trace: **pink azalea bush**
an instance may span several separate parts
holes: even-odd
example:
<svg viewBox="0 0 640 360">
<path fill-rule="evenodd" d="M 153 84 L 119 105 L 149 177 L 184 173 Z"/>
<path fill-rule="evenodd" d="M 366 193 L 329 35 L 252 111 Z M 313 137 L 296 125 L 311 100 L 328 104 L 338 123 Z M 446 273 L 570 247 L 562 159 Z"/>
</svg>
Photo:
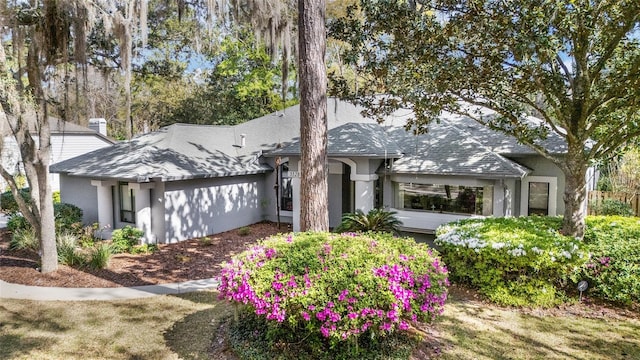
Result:
<svg viewBox="0 0 640 360">
<path fill-rule="evenodd" d="M 221 271 L 219 291 L 221 299 L 246 305 L 259 316 L 263 316 L 276 327 L 319 334 L 333 344 L 367 333 L 372 336 L 408 330 L 414 322 L 429 322 L 442 313 L 447 294 L 448 281 L 446 268 L 433 250 L 408 238 L 395 238 L 387 234 L 366 234 L 300 233 L 273 236 L 233 258 Z"/>
</svg>

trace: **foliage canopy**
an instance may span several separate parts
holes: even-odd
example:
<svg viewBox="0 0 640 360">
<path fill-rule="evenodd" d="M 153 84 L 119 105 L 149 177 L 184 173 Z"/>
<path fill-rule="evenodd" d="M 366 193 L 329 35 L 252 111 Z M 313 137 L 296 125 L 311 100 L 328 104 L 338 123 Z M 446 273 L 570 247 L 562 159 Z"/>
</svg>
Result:
<svg viewBox="0 0 640 360">
<path fill-rule="evenodd" d="M 431 2 L 384 0 L 363 0 L 358 8 L 352 6 L 349 18 L 332 22 L 331 34 L 351 45 L 344 58 L 357 66 L 357 71 L 371 85 L 355 94 L 344 85 L 335 90 L 366 106 L 370 115 L 383 116 L 401 108 L 412 109 L 415 117 L 406 126 L 417 132 L 425 131 L 427 125 L 444 111 L 468 116 L 490 127 L 513 135 L 555 163 L 566 175 L 564 232 L 581 237 L 584 230 L 584 215 L 580 210 L 584 201 L 585 172 L 592 160 L 610 156 L 619 146 L 640 135 L 640 26 L 640 3 L 636 1 L 567 1 L 527 0 L 500 1 L 480 0 L 438 0 Z M 553 131 L 566 140 L 567 150 L 564 155 L 545 148 L 540 141 Z M 541 118 L 540 122 L 522 121 L 527 114 Z"/>
</svg>

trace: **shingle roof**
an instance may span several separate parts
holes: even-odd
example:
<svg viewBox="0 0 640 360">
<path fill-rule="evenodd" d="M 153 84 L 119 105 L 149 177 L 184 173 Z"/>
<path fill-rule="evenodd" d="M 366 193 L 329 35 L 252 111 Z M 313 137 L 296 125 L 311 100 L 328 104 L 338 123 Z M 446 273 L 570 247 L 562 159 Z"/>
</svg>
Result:
<svg viewBox="0 0 640 360">
<path fill-rule="evenodd" d="M 402 156 L 402 151 L 395 141 L 388 136 L 385 130 L 381 125 L 373 123 L 348 123 L 332 129 L 328 130 L 328 143 L 327 148 L 328 156 L 363 157 L 367 157 L 378 158 L 382 157 L 395 158 Z M 271 156 L 277 156 L 300 155 L 300 141 L 295 142 L 282 148 L 267 152 L 266 155 Z"/>
<path fill-rule="evenodd" d="M 258 162 L 262 152 L 291 144 L 297 140 L 299 135 L 299 105 L 295 105 L 282 112 L 267 115 L 235 126 L 226 126 L 175 124 L 151 133 L 140 136 L 130 141 L 117 144 L 111 147 L 99 150 L 53 165 L 50 171 L 85 177 L 147 181 L 153 178 L 158 178 L 165 181 L 194 178 L 229 176 L 261 173 L 273 170 L 270 166 Z M 357 107 L 345 102 L 329 99 L 327 117 L 330 128 L 349 123 L 371 123 L 375 121 L 363 117 Z M 245 145 L 240 147 L 242 135 L 245 139 Z"/>
<path fill-rule="evenodd" d="M 427 134 L 413 136 L 400 127 L 395 131 L 396 137 L 405 139 L 403 148 L 405 153 L 403 157 L 394 161 L 391 172 L 396 173 L 451 175 L 482 175 L 486 177 L 522 177 L 531 171 L 527 168 L 492 151 L 472 137 L 468 137 L 452 127 L 443 122 L 439 124 L 432 124 Z"/>
<path fill-rule="evenodd" d="M 501 132 L 493 130 L 467 117 L 448 115 L 443 118 L 443 121 L 470 137 L 472 137 L 495 152 L 503 155 L 536 154 L 538 153 L 530 147 L 519 142 L 515 137 L 509 136 Z M 539 141 L 539 144 L 553 154 L 559 154 L 566 153 L 567 149 L 566 141 L 556 133 L 551 131 L 546 139 Z M 531 127 L 544 126 L 541 120 L 531 117 L 526 118 Z"/>
<path fill-rule="evenodd" d="M 199 178 L 231 176 L 262 173 L 272 170 L 268 165 L 260 164 L 256 161 L 244 160 L 226 153 L 217 148 L 213 134 L 219 131 L 223 138 L 229 131 L 226 127 L 173 125 L 168 127 L 132 140 L 101 149 L 52 165 L 51 171 L 78 176 L 125 179 L 143 182 L 156 178 L 166 181 Z"/>
<path fill-rule="evenodd" d="M 49 123 L 51 134 L 52 136 L 61 135 L 94 135 L 104 139 L 112 143 L 115 141 L 89 128 L 69 122 L 67 122 L 55 117 L 49 117 Z M 36 118 L 35 114 L 28 114 L 24 116 L 29 125 L 29 129 L 32 135 L 37 135 L 36 124 Z M 2 127 L 2 136 L 12 136 L 11 129 L 8 125 Z"/>
<path fill-rule="evenodd" d="M 300 154 L 299 131 L 299 106 L 295 105 L 282 112 L 268 115 L 234 126 L 213 126 L 176 124 L 122 143 L 53 165 L 51 171 L 86 177 L 131 179 L 142 181 L 158 178 L 166 181 L 193 178 L 228 176 L 263 173 L 272 170 L 270 166 L 259 163 L 260 156 L 296 156 Z M 334 157 L 353 157 L 396 158 L 391 172 L 499 177 L 521 177 L 531 171 L 506 156 L 535 154 L 534 150 L 518 143 L 516 139 L 486 128 L 468 118 L 448 115 L 430 125 L 427 134 L 415 136 L 403 127 L 410 113 L 396 113 L 381 124 L 361 116 L 359 108 L 344 102 L 330 99 L 328 103 L 328 125 L 329 129 L 328 154 Z M 542 143 L 553 152 L 562 153 L 566 147 L 560 136 L 553 134 Z M 245 145 L 241 146 L 241 136 L 245 137 Z"/>
</svg>

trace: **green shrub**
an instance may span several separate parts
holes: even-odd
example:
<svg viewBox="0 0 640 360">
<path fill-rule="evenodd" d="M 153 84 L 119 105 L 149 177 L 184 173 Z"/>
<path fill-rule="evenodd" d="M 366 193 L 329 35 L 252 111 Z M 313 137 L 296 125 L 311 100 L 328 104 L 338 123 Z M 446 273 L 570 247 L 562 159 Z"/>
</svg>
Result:
<svg viewBox="0 0 640 360">
<path fill-rule="evenodd" d="M 80 232 L 83 212 L 80 208 L 74 205 L 65 203 L 55 203 L 54 206 L 54 213 L 56 228 L 57 232 L 64 231 L 69 231 L 73 230 L 74 234 Z"/>
<path fill-rule="evenodd" d="M 408 330 L 412 321 L 431 321 L 442 312 L 447 293 L 447 270 L 430 248 L 409 238 L 395 238 L 388 234 L 361 234 L 300 233 L 274 236 L 236 256 L 221 271 L 219 291 L 221 298 L 249 306 L 255 314 L 266 319 L 266 338 L 271 346 L 282 341 L 289 343 L 305 342 L 314 354 L 328 352 L 335 355 L 335 348 L 345 348 L 340 344 L 359 342 L 363 337 L 375 342 L 393 332 Z"/>
<path fill-rule="evenodd" d="M 19 229 L 13 232 L 10 242 L 9 247 L 12 250 L 28 250 L 37 251 L 39 248 L 39 243 L 37 238 L 36 240 L 35 232 L 30 228 L 22 228 L 24 229 Z"/>
<path fill-rule="evenodd" d="M 76 267 L 82 266 L 86 264 L 86 260 L 83 255 L 79 250 L 77 244 L 77 239 L 74 234 L 66 233 L 60 233 L 56 238 L 56 244 L 58 256 L 58 262 L 61 264 Z"/>
<path fill-rule="evenodd" d="M 213 238 L 209 237 L 210 236 L 206 236 L 198 239 L 200 245 L 205 246 L 209 246 L 213 245 L 214 242 Z"/>
<path fill-rule="evenodd" d="M 626 202 L 615 199 L 604 199 L 601 203 L 597 204 L 592 204 L 590 205 L 593 211 L 595 211 L 598 215 L 607 216 L 622 216 L 629 217 L 634 216 L 634 212 L 631 206 Z"/>
<path fill-rule="evenodd" d="M 240 321 L 235 322 L 227 319 L 230 324 L 228 335 L 230 346 L 238 357 L 242 359 L 269 359 L 292 360 L 341 360 L 364 359 L 370 360 L 397 359 L 409 359 L 412 352 L 419 342 L 417 338 L 403 332 L 394 332 L 383 337 L 359 336 L 356 343 L 351 341 L 339 343 L 328 350 L 323 349 L 321 344 L 310 338 L 294 343 L 288 343 L 284 346 L 278 346 L 274 349 L 270 344 L 268 337 L 269 331 L 269 324 L 266 319 L 250 311 L 242 311 L 240 315 Z M 352 354 L 357 346 L 357 355 Z"/>
<path fill-rule="evenodd" d="M 592 216 L 587 217 L 584 241 L 590 254 L 590 259 L 574 276 L 574 281 L 587 280 L 590 285 L 588 293 L 607 300 L 625 304 L 640 301 L 640 222 L 639 218 Z"/>
<path fill-rule="evenodd" d="M 81 223 L 82 219 L 82 210 L 75 205 L 63 203 L 54 204 L 54 215 L 56 232 L 64 232 L 78 234 L 78 235 L 82 233 L 82 227 Z M 23 215 L 17 212 L 10 215 L 7 225 L 8 230 L 13 231 L 20 229 L 30 228 L 31 226 Z"/>
<path fill-rule="evenodd" d="M 519 306 L 525 305 L 550 306 L 563 302 L 565 295 L 563 290 L 574 272 L 587 262 L 587 255 L 581 242 L 573 238 L 561 235 L 558 231 L 561 225 L 561 219 L 556 217 L 522 217 L 518 218 L 502 218 L 468 219 L 442 226 L 437 231 L 436 243 L 441 247 L 443 260 L 448 264 L 452 280 L 473 286 L 490 299 L 500 304 Z"/>
<path fill-rule="evenodd" d="M 251 232 L 251 228 L 246 226 L 238 229 L 238 235 L 243 236 L 248 236 Z"/>
<path fill-rule="evenodd" d="M 60 203 L 61 201 L 60 195 L 60 191 L 54 191 L 52 194 L 52 196 L 54 204 Z"/>
<path fill-rule="evenodd" d="M 112 249 L 114 253 L 131 252 L 134 246 L 140 244 L 140 239 L 144 234 L 142 230 L 126 225 L 124 228 L 114 230 L 112 234 Z"/>
<path fill-rule="evenodd" d="M 104 269 L 108 267 L 111 258 L 113 253 L 111 245 L 103 242 L 94 247 L 91 251 L 89 256 L 88 265 L 93 269 Z"/>
<path fill-rule="evenodd" d="M 150 254 L 154 253 L 157 249 L 157 245 L 153 244 L 148 244 L 144 243 L 146 244 L 137 245 L 133 246 L 129 251 L 133 254 Z"/>
<path fill-rule="evenodd" d="M 14 214 L 9 215 L 9 218 L 7 222 L 7 229 L 13 233 L 14 233 L 19 230 L 31 229 L 31 225 L 28 222 L 25 217 L 18 213 L 14 213 Z"/>
<path fill-rule="evenodd" d="M 11 191 L 6 191 L 0 195 L 0 207 L 4 213 L 9 215 L 14 214 L 19 212 L 18 205 Z M 25 188 L 18 191 L 22 197 L 28 204 L 31 203 L 30 192 L 29 188 Z"/>
<path fill-rule="evenodd" d="M 386 211 L 382 209 L 372 209 L 366 215 L 360 210 L 358 210 L 354 213 L 347 213 L 343 215 L 341 223 L 335 230 L 337 232 L 367 232 L 371 231 L 376 232 L 381 232 L 398 233 L 398 228 L 403 223 L 394 216 L 398 213 L 391 211 Z"/>
</svg>

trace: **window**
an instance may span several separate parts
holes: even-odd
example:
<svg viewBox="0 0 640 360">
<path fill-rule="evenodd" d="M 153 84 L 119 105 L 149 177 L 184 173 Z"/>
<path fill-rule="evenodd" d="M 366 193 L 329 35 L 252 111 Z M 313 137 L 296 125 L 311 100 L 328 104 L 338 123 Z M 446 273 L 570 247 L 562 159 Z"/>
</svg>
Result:
<svg viewBox="0 0 640 360">
<path fill-rule="evenodd" d="M 493 211 L 492 205 L 493 195 L 493 186 L 487 186 L 481 187 L 453 185 L 398 183 L 398 193 L 399 197 L 397 205 L 402 209 L 452 213 L 486 215 L 492 215 Z"/>
<path fill-rule="evenodd" d="M 280 174 L 280 206 L 281 210 L 289 211 L 293 211 L 293 203 L 292 192 L 293 194 L 292 185 L 292 180 L 289 176 L 288 162 L 286 162 L 281 165 Z"/>
<path fill-rule="evenodd" d="M 135 198 L 133 189 L 129 189 L 128 183 L 120 182 L 119 185 L 120 221 L 130 223 L 135 223 Z"/>
<path fill-rule="evenodd" d="M 528 215 L 549 215 L 549 182 L 529 182 L 528 203 Z"/>
</svg>

